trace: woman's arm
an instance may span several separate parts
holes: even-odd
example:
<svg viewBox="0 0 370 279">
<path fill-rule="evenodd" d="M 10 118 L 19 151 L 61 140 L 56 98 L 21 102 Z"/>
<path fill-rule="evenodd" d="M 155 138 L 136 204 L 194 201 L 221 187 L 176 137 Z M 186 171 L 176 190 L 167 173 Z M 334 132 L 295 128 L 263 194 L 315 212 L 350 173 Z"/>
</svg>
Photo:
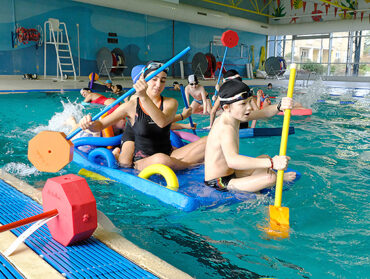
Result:
<svg viewBox="0 0 370 279">
<path fill-rule="evenodd" d="M 121 120 L 122 119 L 127 117 L 131 119 L 135 118 L 131 115 L 134 114 L 133 108 L 136 108 L 133 102 L 129 102 L 121 105 L 115 110 L 110 114 L 102 119 L 96 120 L 97 121 L 92 121 L 92 119 L 91 115 L 87 115 L 83 117 L 79 123 L 81 128 L 84 130 L 88 130 L 91 132 L 99 132 L 104 129 L 115 124 Z"/>
</svg>

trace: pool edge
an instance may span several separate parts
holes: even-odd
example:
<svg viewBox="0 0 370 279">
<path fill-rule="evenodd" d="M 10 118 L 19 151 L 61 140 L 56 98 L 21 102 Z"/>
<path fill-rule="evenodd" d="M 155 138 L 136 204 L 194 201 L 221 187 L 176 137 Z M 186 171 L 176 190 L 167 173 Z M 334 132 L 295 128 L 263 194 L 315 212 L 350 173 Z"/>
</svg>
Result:
<svg viewBox="0 0 370 279">
<path fill-rule="evenodd" d="M 192 278 L 191 276 L 171 265 L 149 252 L 137 246 L 117 233 L 106 231 L 103 227 L 99 225 L 93 236 L 113 250 L 144 269 L 161 278 L 175 278 L 179 279 L 184 278 Z M 6 257 L 17 269 L 22 274 L 26 276 L 26 278 L 36 278 L 34 273 L 35 269 L 34 263 L 40 258 L 35 252 L 24 244 L 20 253 L 16 253 L 10 257 Z M 19 191 L 28 196 L 40 204 L 42 204 L 41 192 L 27 183 L 13 176 L 2 169 L 0 169 L 0 178 L 11 185 Z M 60 273 L 43 260 L 42 261 L 42 273 L 49 272 L 45 277 L 38 276 L 37 278 L 57 278 L 50 275 L 57 276 L 56 273 L 63 278 L 64 278 Z M 9 239 L 13 236 L 15 240 L 15 235 L 10 232 L 5 233 L 0 235 L 0 246 L 1 252 L 8 247 L 2 247 L 1 243 L 4 243 L 3 238 L 7 237 Z M 35 258 L 36 259 L 32 261 L 33 265 L 25 264 L 25 258 L 29 258 L 32 253 Z"/>
</svg>

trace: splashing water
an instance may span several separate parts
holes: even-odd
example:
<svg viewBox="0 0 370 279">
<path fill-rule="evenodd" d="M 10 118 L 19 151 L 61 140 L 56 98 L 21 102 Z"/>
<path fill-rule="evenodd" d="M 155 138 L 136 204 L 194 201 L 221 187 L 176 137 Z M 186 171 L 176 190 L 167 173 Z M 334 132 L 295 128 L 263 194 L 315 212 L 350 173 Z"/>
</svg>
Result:
<svg viewBox="0 0 370 279">
<path fill-rule="evenodd" d="M 47 126 L 42 125 L 32 129 L 32 132 L 36 134 L 40 132 L 45 130 L 54 131 L 58 131 L 63 132 L 67 134 L 71 131 L 72 127 L 67 122 L 72 117 L 76 120 L 77 124 L 83 116 L 83 111 L 84 107 L 80 104 L 76 102 L 70 102 L 68 99 L 68 102 L 61 101 L 63 108 L 63 112 L 56 112 L 52 118 L 49 121 Z"/>
<path fill-rule="evenodd" d="M 317 103 L 317 100 L 328 94 L 328 89 L 324 82 L 323 82 L 321 78 L 320 78 L 311 83 L 309 87 L 304 90 L 305 94 L 297 94 L 294 96 L 294 100 L 300 103 L 305 107 L 308 108 L 312 108 L 313 104 Z"/>
<path fill-rule="evenodd" d="M 20 163 L 12 162 L 5 165 L 4 168 L 5 171 L 11 173 L 20 177 L 24 177 L 32 175 L 40 175 L 40 173 L 34 166 L 30 166 L 23 163 Z"/>
</svg>

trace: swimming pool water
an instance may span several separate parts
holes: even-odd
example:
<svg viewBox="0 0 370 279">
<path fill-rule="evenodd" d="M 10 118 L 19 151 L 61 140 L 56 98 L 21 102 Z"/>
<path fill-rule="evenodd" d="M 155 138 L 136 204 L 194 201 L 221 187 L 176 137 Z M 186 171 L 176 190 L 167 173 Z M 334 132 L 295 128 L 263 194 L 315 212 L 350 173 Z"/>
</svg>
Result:
<svg viewBox="0 0 370 279">
<path fill-rule="evenodd" d="M 97 200 L 98 208 L 106 214 L 128 239 L 196 278 L 256 278 L 265 277 L 288 278 L 366 278 L 369 265 L 369 218 L 368 195 L 370 154 L 369 145 L 369 105 L 370 95 L 368 90 L 341 89 L 339 96 L 334 96 L 336 88 L 327 88 L 319 83 L 305 90 L 306 94 L 297 94 L 296 98 L 304 105 L 313 108 L 314 114 L 308 117 L 292 117 L 291 124 L 297 132 L 288 139 L 288 155 L 292 157 L 290 167 L 302 172 L 302 178 L 289 190 L 283 193 L 283 205 L 290 208 L 291 235 L 289 239 L 279 240 L 268 239 L 257 227 L 266 224 L 267 205 L 274 202 L 266 197 L 235 205 L 186 213 L 167 206 L 124 185 L 112 182 L 99 182 L 87 179 Z M 29 140 L 42 129 L 54 128 L 68 132 L 68 128 L 62 126 L 62 122 L 71 114 L 78 118 L 86 111 L 94 114 L 100 110 L 94 107 L 83 110 L 77 103 L 83 101 L 77 92 L 53 93 L 40 92 L 23 94 L 0 95 L 0 108 L 3 113 L 0 124 L 0 166 L 11 173 L 37 187 L 42 187 L 48 178 L 68 173 L 78 173 L 79 167 L 72 163 L 56 174 L 40 173 L 27 161 L 27 145 Z M 245 139 L 241 140 L 241 154 L 254 156 L 262 154 L 277 155 L 281 141 L 279 137 Z M 257 127 L 277 127 L 282 125 L 282 117 L 276 116 L 268 121 L 258 121 Z M 354 104 L 345 105 L 318 103 L 316 99 L 335 100 L 352 100 Z M 208 116 L 194 115 L 193 120 L 203 127 L 208 125 Z M 181 97 L 172 91 L 166 91 L 167 95 L 176 96 L 181 104 Z M 271 95 L 280 94 L 275 91 Z"/>
</svg>

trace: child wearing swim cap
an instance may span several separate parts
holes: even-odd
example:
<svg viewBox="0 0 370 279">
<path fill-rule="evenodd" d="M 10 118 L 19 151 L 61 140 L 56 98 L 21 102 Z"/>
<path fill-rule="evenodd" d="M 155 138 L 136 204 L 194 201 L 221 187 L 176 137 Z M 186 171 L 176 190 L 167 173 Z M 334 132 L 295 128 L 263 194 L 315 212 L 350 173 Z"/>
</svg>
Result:
<svg viewBox="0 0 370 279">
<path fill-rule="evenodd" d="M 188 76 L 188 84 L 185 88 L 185 93 L 188 104 L 192 107 L 194 113 L 198 110 L 203 106 L 203 114 L 206 114 L 211 112 L 212 105 L 207 92 L 205 90 L 203 86 L 199 84 L 199 82 L 196 76 L 192 74 Z M 190 104 L 189 99 L 190 94 L 193 98 L 193 100 Z"/>
<path fill-rule="evenodd" d="M 242 82 L 242 78 L 241 77 L 237 71 L 233 69 L 230 69 L 223 75 L 222 84 L 232 80 L 237 80 Z M 220 106 L 220 101 L 218 97 L 218 96 L 213 95 L 212 99 L 216 100 L 215 101 L 210 114 L 210 123 L 209 127 L 212 127 L 213 124 L 218 110 Z M 241 123 L 240 127 L 241 129 L 248 128 L 255 128 L 256 124 L 256 120 L 253 120 L 251 125 L 250 127 L 248 122 Z M 253 103 L 252 101 L 252 106 L 253 110 L 258 110 L 258 108 L 254 101 Z M 218 84 L 216 84 L 215 88 L 218 92 L 220 88 Z"/>
<path fill-rule="evenodd" d="M 272 158 L 266 155 L 262 155 L 255 158 L 244 156 L 239 154 L 239 123 L 272 116 L 278 113 L 280 109 L 292 109 L 292 98 L 283 98 L 278 110 L 277 105 L 272 105 L 264 110 L 253 111 L 251 104 L 253 98 L 248 86 L 242 82 L 237 80 L 230 80 L 221 86 L 219 94 L 220 104 L 223 111 L 219 118 L 217 118 L 209 134 L 206 145 L 205 158 L 205 184 L 220 191 L 226 191 L 230 190 L 244 192 L 257 192 L 267 187 L 273 186 L 276 181 L 276 173 L 271 169 L 280 170 L 286 169 L 288 165 L 289 157 L 285 156 L 276 156 Z M 284 174 L 284 181 L 291 181 L 295 179 L 295 172 L 289 172 Z"/>
</svg>

